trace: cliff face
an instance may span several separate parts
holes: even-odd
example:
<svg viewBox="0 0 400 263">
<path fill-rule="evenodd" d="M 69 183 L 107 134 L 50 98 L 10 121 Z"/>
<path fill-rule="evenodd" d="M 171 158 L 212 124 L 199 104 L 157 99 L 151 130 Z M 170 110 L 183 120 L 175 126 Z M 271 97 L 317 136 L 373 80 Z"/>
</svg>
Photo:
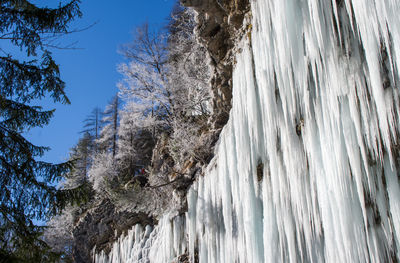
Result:
<svg viewBox="0 0 400 263">
<path fill-rule="evenodd" d="M 82 217 L 73 232 L 75 246 L 73 248 L 74 253 L 73 256 L 75 262 L 92 262 L 92 250 L 95 246 L 97 250 L 109 253 L 114 242 L 118 240 L 118 237 L 129 230 L 134 224 L 152 225 L 156 222 L 154 218 L 145 213 L 141 212 L 119 211 L 110 200 L 105 199 L 100 201 L 100 203 L 95 205 L 95 209 L 88 212 Z"/>
<path fill-rule="evenodd" d="M 165 139 L 160 139 L 153 152 L 152 163 L 152 169 L 148 179 L 148 185 L 157 186 L 152 188 L 146 187 L 142 188 L 135 186 L 135 182 L 127 185 L 112 195 L 112 199 L 99 199 L 82 215 L 77 223 L 73 233 L 74 239 L 73 255 L 75 262 L 91 262 L 93 251 L 109 254 L 113 245 L 121 236 L 125 236 L 133 225 L 156 226 L 160 218 L 169 213 L 181 215 L 187 212 L 188 207 L 186 194 L 195 179 L 204 174 L 204 170 L 214 155 L 214 148 L 222 128 L 228 120 L 231 107 L 232 91 L 232 72 L 235 61 L 236 45 L 238 41 L 248 29 L 243 25 L 249 17 L 250 6 L 248 0 L 233 1 L 181 1 L 184 6 L 194 8 L 197 12 L 197 25 L 195 31 L 199 41 L 205 46 L 209 54 L 212 72 L 210 81 L 213 98 L 212 104 L 213 112 L 208 121 L 211 125 L 210 129 L 205 130 L 200 136 L 197 152 L 198 159 L 190 158 L 180 162 L 184 164 L 178 172 L 173 169 L 173 161 L 166 146 Z M 168 183 L 162 178 L 167 178 Z M 183 254 L 182 258 L 186 258 Z"/>
<path fill-rule="evenodd" d="M 229 7 L 236 6 L 220 1 L 197 1 L 185 2 L 201 12 L 199 19 L 199 33 L 212 40 L 206 44 L 216 64 L 214 83 L 224 83 L 223 65 L 234 65 L 232 76 L 232 106 L 228 121 L 222 130 L 215 150 L 216 154 L 201 176 L 197 177 L 187 194 L 187 211 L 185 215 L 167 214 L 160 219 L 157 226 L 146 228 L 136 225 L 133 232 L 116 242 L 110 255 L 96 254 L 96 262 L 176 262 L 182 257 L 194 262 L 333 262 L 400 262 L 400 197 L 398 139 L 400 128 L 400 55 L 399 5 L 389 0 L 365 0 L 340 1 L 322 0 L 284 1 L 251 1 L 251 33 L 241 39 L 238 45 L 235 64 L 224 48 L 214 49 L 214 44 L 225 41 L 229 44 L 229 38 L 214 41 L 213 36 L 228 34 L 217 25 L 229 24 Z M 222 86 L 216 85 L 216 102 L 222 112 L 230 107 L 224 100 Z"/>
<path fill-rule="evenodd" d="M 210 54 L 213 72 L 211 83 L 213 94 L 213 105 L 214 115 L 212 119 L 215 128 L 222 128 L 228 120 L 231 107 L 232 93 L 232 73 L 236 51 L 235 45 L 247 29 L 243 26 L 246 16 L 249 16 L 250 5 L 248 0 L 208 0 L 204 1 L 198 0 L 181 0 L 182 5 L 193 8 L 198 12 L 198 23 L 196 32 L 200 41 L 204 44 Z"/>
</svg>

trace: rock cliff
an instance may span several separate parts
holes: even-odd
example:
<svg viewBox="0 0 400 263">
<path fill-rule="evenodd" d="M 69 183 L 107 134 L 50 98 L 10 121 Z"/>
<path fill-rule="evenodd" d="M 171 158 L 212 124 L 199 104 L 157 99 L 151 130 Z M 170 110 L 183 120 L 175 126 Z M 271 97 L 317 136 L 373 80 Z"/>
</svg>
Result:
<svg viewBox="0 0 400 263">
<path fill-rule="evenodd" d="M 234 63 L 234 56 L 237 51 L 235 45 L 238 39 L 244 35 L 248 28 L 245 24 L 246 18 L 250 16 L 250 6 L 248 0 L 210 0 L 206 1 L 194 0 L 182 0 L 181 4 L 187 7 L 192 8 L 197 12 L 197 25 L 195 31 L 199 40 L 206 48 L 211 59 L 212 76 L 210 81 L 213 94 L 212 108 L 213 112 L 208 121 L 210 128 L 204 131 L 200 137 L 200 145 L 197 150 L 201 160 L 191 158 L 182 161 L 183 167 L 178 171 L 174 168 L 173 163 L 163 140 L 159 141 L 154 150 L 152 161 L 152 171 L 149 171 L 149 177 L 150 185 L 157 186 L 151 188 L 145 187 L 140 189 L 132 185 L 128 185 L 114 194 L 112 200 L 108 199 L 97 200 L 94 207 L 81 216 L 73 232 L 75 241 L 74 250 L 74 261 L 79 262 L 90 262 L 93 250 L 108 253 L 113 243 L 123 234 L 135 224 L 148 225 L 153 226 L 163 214 L 173 212 L 182 215 L 187 209 L 186 193 L 193 181 L 203 173 L 203 169 L 207 166 L 214 154 L 214 146 L 218 140 L 221 129 L 227 123 L 231 107 L 232 91 L 232 71 Z"/>
<path fill-rule="evenodd" d="M 181 2 L 184 6 L 194 8 L 198 13 L 198 23 L 196 31 L 200 41 L 206 46 L 211 58 L 212 67 L 214 71 L 211 82 L 213 93 L 213 104 L 214 109 L 213 122 L 215 128 L 220 128 L 225 125 L 229 117 L 229 112 L 231 108 L 232 90 L 232 72 L 234 61 L 234 56 L 236 52 L 235 45 L 236 41 L 243 35 L 247 28 L 243 26 L 246 16 L 249 16 L 250 5 L 248 0 L 208 0 L 204 1 L 198 0 L 182 0 Z"/>
</svg>

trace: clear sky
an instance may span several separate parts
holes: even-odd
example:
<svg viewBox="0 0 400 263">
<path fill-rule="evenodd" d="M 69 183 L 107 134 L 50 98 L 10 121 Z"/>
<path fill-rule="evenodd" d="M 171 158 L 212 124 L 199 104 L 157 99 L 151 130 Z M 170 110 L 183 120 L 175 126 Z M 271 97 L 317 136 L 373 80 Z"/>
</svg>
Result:
<svg viewBox="0 0 400 263">
<path fill-rule="evenodd" d="M 70 35 L 62 40 L 62 44 L 77 42 L 76 47 L 81 48 L 74 50 L 53 50 L 54 59 L 60 65 L 61 75 L 67 86 L 66 91 L 72 105 L 52 104 L 47 101 L 40 103 L 48 109 L 56 108 L 55 116 L 47 127 L 30 130 L 28 137 L 35 145 L 48 146 L 52 149 L 46 153 L 44 160 L 54 162 L 61 162 L 67 160 L 69 149 L 75 145 L 81 135 L 79 133 L 83 128 L 83 121 L 96 106 L 102 109 L 117 91 L 116 84 L 121 77 L 115 67 L 123 61 L 123 57 L 117 52 L 119 46 L 132 40 L 132 33 L 135 27 L 147 22 L 152 26 L 163 26 L 176 0 L 116 0 L 112 1 L 100 0 L 82 0 L 81 9 L 83 17 L 73 24 L 72 28 L 83 28 L 96 22 L 94 26 L 88 30 Z"/>
</svg>

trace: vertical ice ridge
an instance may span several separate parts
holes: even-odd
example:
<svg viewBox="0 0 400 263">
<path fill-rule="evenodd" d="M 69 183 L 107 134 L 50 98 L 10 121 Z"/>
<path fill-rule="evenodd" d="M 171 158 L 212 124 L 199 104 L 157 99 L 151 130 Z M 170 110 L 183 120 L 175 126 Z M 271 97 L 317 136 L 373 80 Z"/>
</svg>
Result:
<svg viewBox="0 0 400 263">
<path fill-rule="evenodd" d="M 171 219 L 169 215 L 165 215 L 154 228 L 150 226 L 143 227 L 139 224 L 134 225 L 132 229 L 125 235 L 120 237 L 118 241 L 114 243 L 110 253 L 107 255 L 103 252 L 93 254 L 94 262 L 99 263 L 147 263 L 151 262 L 158 263 L 172 262 L 176 258 L 184 254 L 187 250 L 187 241 L 185 235 L 185 219 L 181 216 L 176 216 Z"/>
</svg>

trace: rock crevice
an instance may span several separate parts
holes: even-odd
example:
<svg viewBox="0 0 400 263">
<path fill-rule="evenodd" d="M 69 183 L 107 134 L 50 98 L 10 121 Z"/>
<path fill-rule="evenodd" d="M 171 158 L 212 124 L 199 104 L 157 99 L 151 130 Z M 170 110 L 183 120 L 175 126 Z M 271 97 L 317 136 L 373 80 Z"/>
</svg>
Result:
<svg viewBox="0 0 400 263">
<path fill-rule="evenodd" d="M 204 44 L 208 51 L 210 56 L 213 70 L 213 74 L 211 80 L 211 84 L 213 92 L 213 113 L 212 120 L 214 128 L 218 129 L 223 127 L 228 120 L 231 107 L 232 91 L 232 71 L 234 64 L 234 57 L 237 51 L 234 44 L 244 35 L 247 29 L 245 25 L 246 17 L 250 16 L 250 4 L 248 0 L 208 0 L 204 1 L 198 0 L 181 0 L 182 5 L 193 8 L 198 12 L 196 32 L 200 41 Z"/>
</svg>

